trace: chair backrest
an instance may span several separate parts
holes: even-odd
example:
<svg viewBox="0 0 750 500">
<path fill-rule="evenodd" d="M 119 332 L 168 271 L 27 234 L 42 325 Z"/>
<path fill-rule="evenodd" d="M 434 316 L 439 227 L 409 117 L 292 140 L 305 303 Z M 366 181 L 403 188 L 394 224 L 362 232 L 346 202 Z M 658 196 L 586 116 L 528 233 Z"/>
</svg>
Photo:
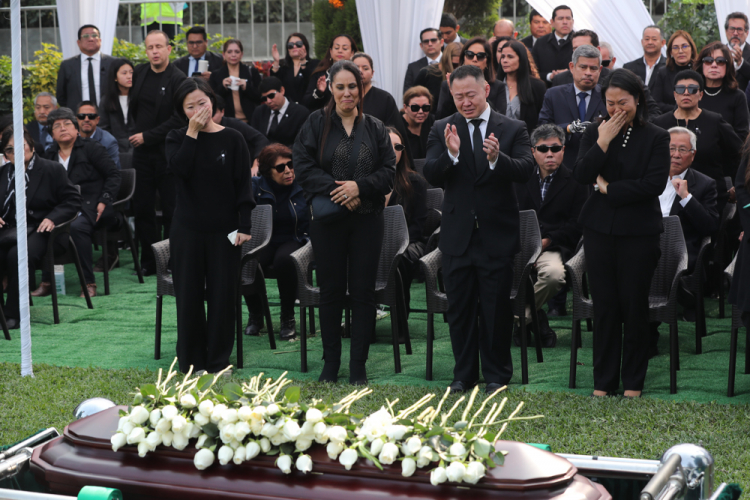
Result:
<svg viewBox="0 0 750 500">
<path fill-rule="evenodd" d="M 395 290 L 395 286 L 388 286 L 395 284 L 395 273 L 397 266 L 397 258 L 403 254 L 408 246 L 409 242 L 408 228 L 403 209 L 399 204 L 394 206 L 386 207 L 383 212 L 384 222 L 384 232 L 379 261 L 376 280 L 376 287 L 381 288 L 385 287 Z"/>
<path fill-rule="evenodd" d="M 445 293 L 440 290 L 438 278 L 442 265 L 442 254 L 440 249 L 436 249 L 425 255 L 420 260 L 420 266 L 423 272 L 425 278 L 427 311 L 432 313 L 439 312 L 443 312 L 447 310 L 447 298 Z"/>
<path fill-rule="evenodd" d="M 242 256 L 258 248 L 266 245 L 270 242 L 273 226 L 272 205 L 257 205 L 253 210 L 251 216 L 251 239 L 243 244 L 242 249 Z M 243 284 L 250 284 L 254 282 L 256 272 L 258 264 L 257 260 L 254 259 L 244 265 L 242 272 L 242 276 Z"/>
<path fill-rule="evenodd" d="M 678 216 L 663 217 L 664 231 L 661 235 L 660 240 L 661 255 L 652 279 L 649 295 L 650 299 L 659 299 L 665 301 L 669 298 L 674 279 L 678 272 L 687 269 L 688 255 L 680 220 Z"/>
<path fill-rule="evenodd" d="M 121 181 L 117 199 L 113 206 L 114 207 L 127 203 L 133 196 L 135 189 L 136 170 L 131 168 L 126 170 L 121 170 L 120 175 Z"/>
<path fill-rule="evenodd" d="M 427 190 L 426 196 L 427 216 L 424 227 L 423 236 L 427 238 L 439 227 L 441 220 L 441 209 L 445 192 L 440 188 L 432 188 Z"/>
<path fill-rule="evenodd" d="M 170 243 L 169 238 L 151 245 L 152 247 L 156 263 L 157 291 L 157 296 L 170 295 L 175 295 L 173 282 L 171 276 L 167 273 L 170 254 Z"/>
<path fill-rule="evenodd" d="M 426 158 L 421 158 L 423 159 L 414 159 L 413 164 L 414 162 L 413 168 L 416 172 L 423 176 L 424 166 L 426 162 Z"/>
<path fill-rule="evenodd" d="M 734 187 L 733 182 L 731 177 L 727 176 L 724 177 L 724 178 L 727 190 L 727 191 L 731 190 L 732 187 Z"/>
<path fill-rule="evenodd" d="M 520 239 L 521 251 L 515 256 L 514 263 L 514 274 L 512 291 L 511 296 L 514 297 L 524 276 L 524 271 L 527 266 L 534 264 L 541 253 L 541 235 L 535 210 L 525 210 L 519 212 L 520 220 Z"/>
<path fill-rule="evenodd" d="M 737 259 L 737 256 L 739 252 L 737 252 L 734 257 L 732 261 L 727 267 L 724 272 L 730 282 L 733 278 L 733 276 Z"/>
<path fill-rule="evenodd" d="M 133 152 L 131 151 L 126 153 L 119 153 L 120 164 L 121 166 L 121 170 L 125 170 L 132 169 L 133 156 Z"/>
</svg>

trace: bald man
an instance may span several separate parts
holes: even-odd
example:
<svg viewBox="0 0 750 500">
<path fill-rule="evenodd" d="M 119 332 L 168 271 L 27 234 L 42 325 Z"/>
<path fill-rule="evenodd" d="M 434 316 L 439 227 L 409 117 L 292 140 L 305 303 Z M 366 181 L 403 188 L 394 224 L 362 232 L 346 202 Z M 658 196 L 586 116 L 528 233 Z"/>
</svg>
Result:
<svg viewBox="0 0 750 500">
<path fill-rule="evenodd" d="M 495 24 L 493 28 L 493 35 L 495 35 L 488 40 L 491 45 L 497 37 L 504 37 L 517 38 L 518 33 L 515 29 L 514 24 L 511 20 L 507 19 L 499 19 Z"/>
</svg>

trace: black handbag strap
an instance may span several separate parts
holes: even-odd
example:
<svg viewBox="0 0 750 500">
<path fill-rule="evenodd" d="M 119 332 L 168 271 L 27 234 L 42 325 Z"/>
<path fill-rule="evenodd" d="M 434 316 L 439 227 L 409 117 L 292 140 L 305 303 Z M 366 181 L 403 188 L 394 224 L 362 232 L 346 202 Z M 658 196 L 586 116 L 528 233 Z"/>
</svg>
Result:
<svg viewBox="0 0 750 500">
<path fill-rule="evenodd" d="M 364 133 L 364 112 L 358 121 L 354 126 L 353 131 L 355 135 L 350 156 L 348 171 L 348 180 L 354 180 L 354 175 Z"/>
</svg>

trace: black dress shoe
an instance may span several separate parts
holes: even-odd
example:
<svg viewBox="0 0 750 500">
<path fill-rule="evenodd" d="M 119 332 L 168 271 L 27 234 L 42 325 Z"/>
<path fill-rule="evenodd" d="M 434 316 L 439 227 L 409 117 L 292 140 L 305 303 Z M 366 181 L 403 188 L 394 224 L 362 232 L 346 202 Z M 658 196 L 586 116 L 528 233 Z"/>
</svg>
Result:
<svg viewBox="0 0 750 500">
<path fill-rule="evenodd" d="M 495 393 L 497 391 L 505 386 L 505 384 L 496 383 L 492 382 L 487 384 L 485 390 L 486 394 L 490 395 Z"/>
<path fill-rule="evenodd" d="M 6 318 L 6 323 L 9 330 L 18 329 L 20 328 L 20 321 L 16 319 L 12 318 Z"/>
<path fill-rule="evenodd" d="M 520 347 L 521 345 L 521 341 L 520 324 L 516 323 L 514 326 L 513 338 L 513 342 L 515 346 Z M 526 325 L 527 341 L 527 346 L 533 345 L 533 342 L 531 332 L 531 324 Z"/>
<path fill-rule="evenodd" d="M 142 276 L 146 277 L 147 276 L 151 276 L 156 274 L 156 270 L 155 269 L 151 269 L 143 268 L 142 271 Z M 133 271 L 130 275 L 137 276 L 137 271 Z"/>
<path fill-rule="evenodd" d="M 324 366 L 318 381 L 321 382 L 325 382 L 336 383 L 338 380 L 338 373 L 340 366 L 340 361 L 338 362 L 325 362 Z"/>
<path fill-rule="evenodd" d="M 547 316 L 542 309 L 537 311 L 539 324 L 541 332 L 540 333 L 542 342 L 542 346 L 546 348 L 550 348 L 555 347 L 557 341 L 557 337 L 555 332 L 550 328 Z"/>
<path fill-rule="evenodd" d="M 282 314 L 281 319 L 280 333 L 279 334 L 281 340 L 291 340 L 296 338 L 296 321 L 294 316 L 292 313 L 291 317 Z"/>
<path fill-rule="evenodd" d="M 259 314 L 250 313 L 248 323 L 245 329 L 244 334 L 250 336 L 259 336 L 260 332 L 264 325 L 263 316 Z"/>
<path fill-rule="evenodd" d="M 465 382 L 461 381 L 453 381 L 449 386 L 451 394 L 460 393 L 466 392 L 472 388 L 476 384 L 469 384 Z"/>
<path fill-rule="evenodd" d="M 548 308 L 547 316 L 551 317 L 563 317 L 568 315 L 566 310 L 565 307 L 561 307 L 563 308 Z"/>
</svg>

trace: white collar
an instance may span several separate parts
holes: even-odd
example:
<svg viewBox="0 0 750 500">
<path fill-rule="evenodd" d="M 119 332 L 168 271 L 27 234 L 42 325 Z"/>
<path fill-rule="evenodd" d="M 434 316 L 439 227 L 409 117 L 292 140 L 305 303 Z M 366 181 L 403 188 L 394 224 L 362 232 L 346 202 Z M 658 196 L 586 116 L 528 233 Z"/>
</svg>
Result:
<svg viewBox="0 0 750 500">
<path fill-rule="evenodd" d="M 427 58 L 428 65 L 431 64 L 439 63 L 442 56 L 442 54 L 441 54 L 436 57 L 438 58 L 433 59 L 426 55 L 425 56 L 426 60 Z"/>
<path fill-rule="evenodd" d="M 740 50 L 743 51 L 744 51 L 745 45 L 748 43 L 746 42 L 740 45 Z M 729 43 L 725 44 L 730 48 L 731 51 L 732 47 Z"/>
<path fill-rule="evenodd" d="M 90 57 L 95 60 L 97 61 L 101 61 L 101 53 L 100 51 L 91 56 L 86 56 L 88 55 L 81 53 L 80 55 L 82 63 L 83 62 L 87 62 L 88 58 Z"/>
<path fill-rule="evenodd" d="M 682 173 L 675 176 L 671 176 L 668 181 L 669 182 L 672 180 L 670 179 L 678 178 L 684 180 L 687 172 L 688 171 L 690 167 L 689 167 L 682 172 Z"/>
<path fill-rule="evenodd" d="M 563 36 L 559 36 L 556 31 L 554 32 L 553 32 L 555 37 L 559 43 L 559 40 L 567 40 L 570 34 Z"/>
<path fill-rule="evenodd" d="M 189 55 L 189 59 L 192 61 L 195 61 L 206 60 L 206 56 L 207 52 L 204 52 L 203 56 L 197 59 L 195 58 L 191 55 Z"/>
<path fill-rule="evenodd" d="M 285 101 L 284 105 L 280 108 L 279 107 L 278 113 L 279 119 L 284 116 L 288 108 L 289 104 L 289 100 L 285 97 Z M 273 112 L 275 111 L 271 110 L 271 114 L 275 113 Z"/>
<path fill-rule="evenodd" d="M 486 103 L 486 108 L 482 114 L 476 118 L 470 118 L 466 119 L 467 124 L 469 124 L 472 120 L 476 119 L 480 119 L 484 120 L 484 122 L 488 123 L 491 111 L 491 106 L 490 108 L 489 103 Z"/>
<path fill-rule="evenodd" d="M 576 97 L 577 97 L 579 93 L 583 92 L 590 96 L 591 96 L 592 92 L 592 90 L 589 90 L 587 91 L 579 89 L 575 83 L 574 84 L 575 93 Z"/>
</svg>

